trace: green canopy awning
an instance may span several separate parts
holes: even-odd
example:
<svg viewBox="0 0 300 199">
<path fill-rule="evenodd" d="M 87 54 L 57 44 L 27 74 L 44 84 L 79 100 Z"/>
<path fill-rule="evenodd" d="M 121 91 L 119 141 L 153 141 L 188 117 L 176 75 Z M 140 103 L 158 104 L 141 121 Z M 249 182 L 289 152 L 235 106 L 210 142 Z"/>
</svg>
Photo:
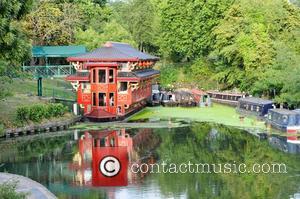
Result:
<svg viewBox="0 0 300 199">
<path fill-rule="evenodd" d="M 79 55 L 87 52 L 85 46 L 79 45 L 81 46 L 33 46 L 32 51 L 32 56 L 35 57 L 67 57 Z"/>
</svg>

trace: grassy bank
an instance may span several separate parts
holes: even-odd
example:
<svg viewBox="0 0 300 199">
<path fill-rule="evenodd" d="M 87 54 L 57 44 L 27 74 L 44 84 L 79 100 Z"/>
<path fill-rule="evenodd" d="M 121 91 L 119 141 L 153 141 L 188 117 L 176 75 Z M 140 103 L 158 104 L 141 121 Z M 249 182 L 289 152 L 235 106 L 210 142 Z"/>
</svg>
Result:
<svg viewBox="0 0 300 199">
<path fill-rule="evenodd" d="M 37 97 L 37 81 L 33 79 L 13 79 L 11 83 L 6 83 L 0 86 L 3 87 L 7 87 L 11 95 L 6 97 L 0 101 L 0 133 L 2 128 L 8 128 L 16 126 L 15 122 L 16 116 L 16 111 L 18 107 L 30 105 L 35 104 L 40 104 L 47 103 L 48 100 L 44 98 L 55 96 L 56 97 L 71 99 L 75 99 L 75 94 L 72 92 L 70 84 L 63 79 L 43 79 L 43 94 L 44 100 L 42 97 L 41 99 Z"/>
<path fill-rule="evenodd" d="M 54 79 L 46 78 L 42 80 L 43 90 L 43 96 L 48 97 L 52 97 L 52 96 L 70 99 L 74 99 L 75 95 L 73 91 L 72 93 L 72 88 L 70 84 L 63 79 Z M 4 85 L 0 86 L 2 87 L 6 87 L 13 95 L 17 94 L 21 94 L 31 96 L 36 96 L 37 94 L 37 80 L 35 79 L 13 79 L 13 81 Z"/>
<path fill-rule="evenodd" d="M 196 121 L 208 122 L 212 122 L 227 125 L 239 127 L 249 128 L 265 128 L 264 122 L 259 121 L 255 118 L 247 117 L 241 122 L 239 118 L 239 114 L 236 113 L 235 108 L 218 104 L 213 104 L 213 107 L 204 108 L 200 108 L 196 107 L 192 108 L 176 107 L 148 107 L 136 114 L 127 119 L 132 122 L 134 121 L 150 119 L 155 119 L 159 118 L 163 120 L 176 119 L 184 119 Z"/>
</svg>

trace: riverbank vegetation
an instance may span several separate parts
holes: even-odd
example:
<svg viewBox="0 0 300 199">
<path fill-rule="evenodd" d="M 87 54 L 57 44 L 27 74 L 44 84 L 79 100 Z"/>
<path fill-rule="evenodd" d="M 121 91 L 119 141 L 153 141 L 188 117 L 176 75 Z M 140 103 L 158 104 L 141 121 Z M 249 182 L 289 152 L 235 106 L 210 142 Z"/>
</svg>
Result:
<svg viewBox="0 0 300 199">
<path fill-rule="evenodd" d="M 2 129 L 15 127 L 20 125 L 16 119 L 17 117 L 17 109 L 20 107 L 27 106 L 35 104 L 44 104 L 48 103 L 51 97 L 55 97 L 69 99 L 75 99 L 75 95 L 71 89 L 71 85 L 66 82 L 62 79 L 43 79 L 43 98 L 36 97 L 37 89 L 37 80 L 30 78 L 20 78 L 6 78 L 9 80 L 0 85 L 0 89 L 6 89 L 9 94 L 4 96 L 6 97 L 0 98 L 0 132 L 4 130 Z"/>
<path fill-rule="evenodd" d="M 29 193 L 18 193 L 16 190 L 17 186 L 17 182 L 6 182 L 0 185 L 0 198 L 5 199 L 25 199 L 28 194 Z"/>
<path fill-rule="evenodd" d="M 28 106 L 19 107 L 17 110 L 17 121 L 21 123 L 22 124 L 30 122 L 40 122 L 44 119 L 49 119 L 57 117 L 60 117 L 67 113 L 67 107 L 61 104 L 53 104 L 49 103 L 51 104 L 39 104 Z"/>
<path fill-rule="evenodd" d="M 163 0 L 130 0 L 126 1 L 86 0 L 55 0 L 47 1 L 29 0 L 21 1 L 14 0 L 1 2 L 0 31 L 1 42 L 0 65 L 0 98 L 5 99 L 15 95 L 10 88 L 19 79 L 29 77 L 21 72 L 21 63 L 30 59 L 31 45 L 85 45 L 89 50 L 93 50 L 106 41 L 110 40 L 130 43 L 138 49 L 161 57 L 161 61 L 157 64 L 157 68 L 161 70 L 161 84 L 165 87 L 195 87 L 207 89 L 234 90 L 244 91 L 250 94 L 274 99 L 279 103 L 285 103 L 292 108 L 300 107 L 300 84 L 298 78 L 300 74 L 300 14 L 299 1 L 273 0 L 258 1 L 254 0 L 235 0 L 205 1 L 179 0 L 175 1 Z M 27 80 L 20 88 L 27 86 Z"/>
</svg>

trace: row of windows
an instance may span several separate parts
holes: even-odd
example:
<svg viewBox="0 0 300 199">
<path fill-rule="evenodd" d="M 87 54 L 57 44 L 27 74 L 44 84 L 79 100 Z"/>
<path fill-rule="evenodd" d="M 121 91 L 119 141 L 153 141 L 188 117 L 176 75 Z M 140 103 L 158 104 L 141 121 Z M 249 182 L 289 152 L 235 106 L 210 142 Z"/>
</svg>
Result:
<svg viewBox="0 0 300 199">
<path fill-rule="evenodd" d="M 213 94 L 212 93 L 211 97 L 217 99 L 222 99 L 227 100 L 238 101 L 241 96 L 237 96 L 227 95 Z"/>
<path fill-rule="evenodd" d="M 252 105 L 241 103 L 240 104 L 239 108 L 240 106 L 240 108 L 248 110 L 257 112 L 261 112 L 262 111 L 262 107 L 261 107 L 257 105 Z"/>
<path fill-rule="evenodd" d="M 97 104 L 97 93 L 92 93 L 92 102 L 93 106 L 103 106 L 107 106 L 107 102 L 106 93 L 98 93 L 98 105 Z M 115 104 L 114 99 L 115 101 L 114 97 L 114 93 L 109 93 L 109 106 L 114 106 Z"/>
<path fill-rule="evenodd" d="M 109 68 L 108 73 L 107 75 L 107 70 L 105 69 L 93 69 L 92 72 L 92 83 L 114 83 L 115 79 L 114 81 L 114 69 L 110 69 Z"/>
</svg>

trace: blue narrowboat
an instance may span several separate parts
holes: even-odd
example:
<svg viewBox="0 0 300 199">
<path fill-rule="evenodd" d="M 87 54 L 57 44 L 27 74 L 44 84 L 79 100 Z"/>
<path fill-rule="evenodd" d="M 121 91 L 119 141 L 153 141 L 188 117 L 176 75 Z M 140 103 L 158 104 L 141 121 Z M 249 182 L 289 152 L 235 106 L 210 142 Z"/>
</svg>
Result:
<svg viewBox="0 0 300 199">
<path fill-rule="evenodd" d="M 237 110 L 240 114 L 253 115 L 254 115 L 261 118 L 265 117 L 268 113 L 269 109 L 272 109 L 274 104 L 273 101 L 259 98 L 251 97 L 247 97 L 245 98 L 240 98 L 238 101 L 238 105 Z"/>
<path fill-rule="evenodd" d="M 268 116 L 267 123 L 269 123 L 272 127 L 289 132 L 293 132 L 299 130 L 300 130 L 300 111 L 298 110 L 278 109 L 271 109 L 273 110 L 269 110 Z"/>
<path fill-rule="evenodd" d="M 297 136 L 288 136 L 286 137 L 277 135 L 273 135 L 268 138 L 269 143 L 273 146 L 273 147 L 278 149 L 284 152 L 289 153 L 296 154 L 300 153 L 300 141 Z"/>
</svg>

